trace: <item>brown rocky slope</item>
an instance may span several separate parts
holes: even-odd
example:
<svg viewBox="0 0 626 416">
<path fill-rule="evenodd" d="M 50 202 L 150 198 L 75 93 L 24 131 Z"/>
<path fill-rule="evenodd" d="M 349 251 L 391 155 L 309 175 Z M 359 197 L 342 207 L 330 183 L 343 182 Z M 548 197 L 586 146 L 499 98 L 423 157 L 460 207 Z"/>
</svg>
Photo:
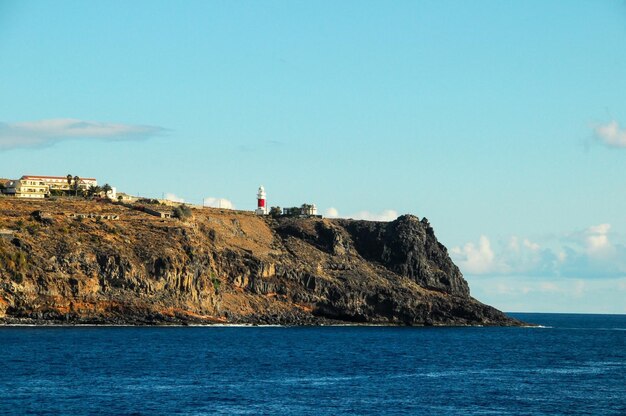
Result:
<svg viewBox="0 0 626 416">
<path fill-rule="evenodd" d="M 390 223 L 333 219 L 262 218 L 246 212 L 211 209 L 194 209 L 192 218 L 186 221 L 159 218 L 116 204 L 82 200 L 28 201 L 0 197 L 0 323 L 36 323 L 145 324 L 192 323 L 309 324 L 352 323 L 415 325 L 517 325 L 521 323 L 470 297 L 468 285 L 449 257 L 446 248 L 438 242 L 427 220 L 407 214 Z M 69 214 L 78 214 L 119 215 L 119 220 L 93 218 L 75 219 Z"/>
</svg>

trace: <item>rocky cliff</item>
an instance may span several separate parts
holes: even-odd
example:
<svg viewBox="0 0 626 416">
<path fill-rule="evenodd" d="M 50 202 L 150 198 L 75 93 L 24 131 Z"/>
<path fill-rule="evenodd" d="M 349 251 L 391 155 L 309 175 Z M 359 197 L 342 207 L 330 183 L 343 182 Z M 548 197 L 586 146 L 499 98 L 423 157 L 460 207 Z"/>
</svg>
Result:
<svg viewBox="0 0 626 416">
<path fill-rule="evenodd" d="M 244 212 L 194 208 L 193 216 L 185 221 L 160 218 L 116 204 L 80 200 L 30 201 L 0 198 L 0 323 L 100 323 L 125 324 L 202 323 L 303 324 L 358 323 L 416 325 L 516 325 L 521 323 L 471 298 L 467 283 L 449 257 L 446 248 L 438 242 L 428 221 L 408 214 L 388 223 L 337 219 L 263 218 Z"/>
</svg>

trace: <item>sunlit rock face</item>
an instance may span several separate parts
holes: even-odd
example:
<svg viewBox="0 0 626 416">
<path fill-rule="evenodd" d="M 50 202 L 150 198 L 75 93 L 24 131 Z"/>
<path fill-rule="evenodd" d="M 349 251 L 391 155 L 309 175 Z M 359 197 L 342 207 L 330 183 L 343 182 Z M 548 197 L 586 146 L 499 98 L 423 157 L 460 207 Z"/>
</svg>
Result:
<svg viewBox="0 0 626 416">
<path fill-rule="evenodd" d="M 184 219 L 157 217 L 133 206 L 76 199 L 60 199 L 56 201 L 19 201 L 3 197 L 0 201 L 0 227 L 9 231 L 0 236 L 0 323 L 98 323 L 117 324 L 232 323 L 308 325 L 340 322 L 405 325 L 516 325 L 520 323 L 470 297 L 468 285 L 437 239 L 427 220 L 406 214 L 391 222 L 378 222 L 312 218 L 271 218 L 247 212 L 215 209 L 191 209 L 191 216 Z"/>
</svg>

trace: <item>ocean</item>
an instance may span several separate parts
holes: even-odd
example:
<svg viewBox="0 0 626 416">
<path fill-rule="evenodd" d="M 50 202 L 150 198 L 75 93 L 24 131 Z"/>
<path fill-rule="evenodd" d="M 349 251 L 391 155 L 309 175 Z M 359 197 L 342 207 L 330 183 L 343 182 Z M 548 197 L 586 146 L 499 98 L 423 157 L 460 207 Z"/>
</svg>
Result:
<svg viewBox="0 0 626 416">
<path fill-rule="evenodd" d="M 476 327 L 464 328 L 347 327 L 0 327 L 0 415 L 371 415 L 626 415 L 626 315 L 524 314 L 510 314 L 526 321 L 544 325 L 538 328 L 504 328 Z"/>
</svg>

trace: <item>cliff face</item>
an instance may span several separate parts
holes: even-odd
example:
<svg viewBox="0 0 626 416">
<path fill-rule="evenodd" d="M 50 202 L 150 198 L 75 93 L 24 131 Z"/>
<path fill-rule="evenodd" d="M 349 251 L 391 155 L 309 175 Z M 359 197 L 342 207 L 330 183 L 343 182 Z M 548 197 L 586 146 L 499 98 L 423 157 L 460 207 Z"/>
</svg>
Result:
<svg viewBox="0 0 626 416">
<path fill-rule="evenodd" d="M 447 249 L 437 241 L 432 228 L 425 218 L 420 221 L 416 216 L 405 215 L 392 222 L 346 221 L 341 221 L 341 225 L 349 231 L 358 253 L 366 260 L 380 263 L 390 270 L 402 276 L 409 278 L 421 286 L 453 295 L 464 297 L 469 297 L 469 288 L 460 271 L 448 256 Z"/>
<path fill-rule="evenodd" d="M 249 213 L 211 209 L 193 210 L 193 218 L 185 222 L 174 219 L 161 219 L 114 204 L 66 200 L 33 202 L 0 197 L 0 272 L 0 322 L 73 323 L 261 323 L 306 324 L 343 322 L 417 325 L 514 325 L 518 322 L 470 297 L 468 285 L 427 222 L 407 214 L 390 223 L 320 219 L 274 219 L 257 217 Z M 119 215 L 118 221 L 94 218 L 74 219 L 69 214 Z"/>
</svg>

